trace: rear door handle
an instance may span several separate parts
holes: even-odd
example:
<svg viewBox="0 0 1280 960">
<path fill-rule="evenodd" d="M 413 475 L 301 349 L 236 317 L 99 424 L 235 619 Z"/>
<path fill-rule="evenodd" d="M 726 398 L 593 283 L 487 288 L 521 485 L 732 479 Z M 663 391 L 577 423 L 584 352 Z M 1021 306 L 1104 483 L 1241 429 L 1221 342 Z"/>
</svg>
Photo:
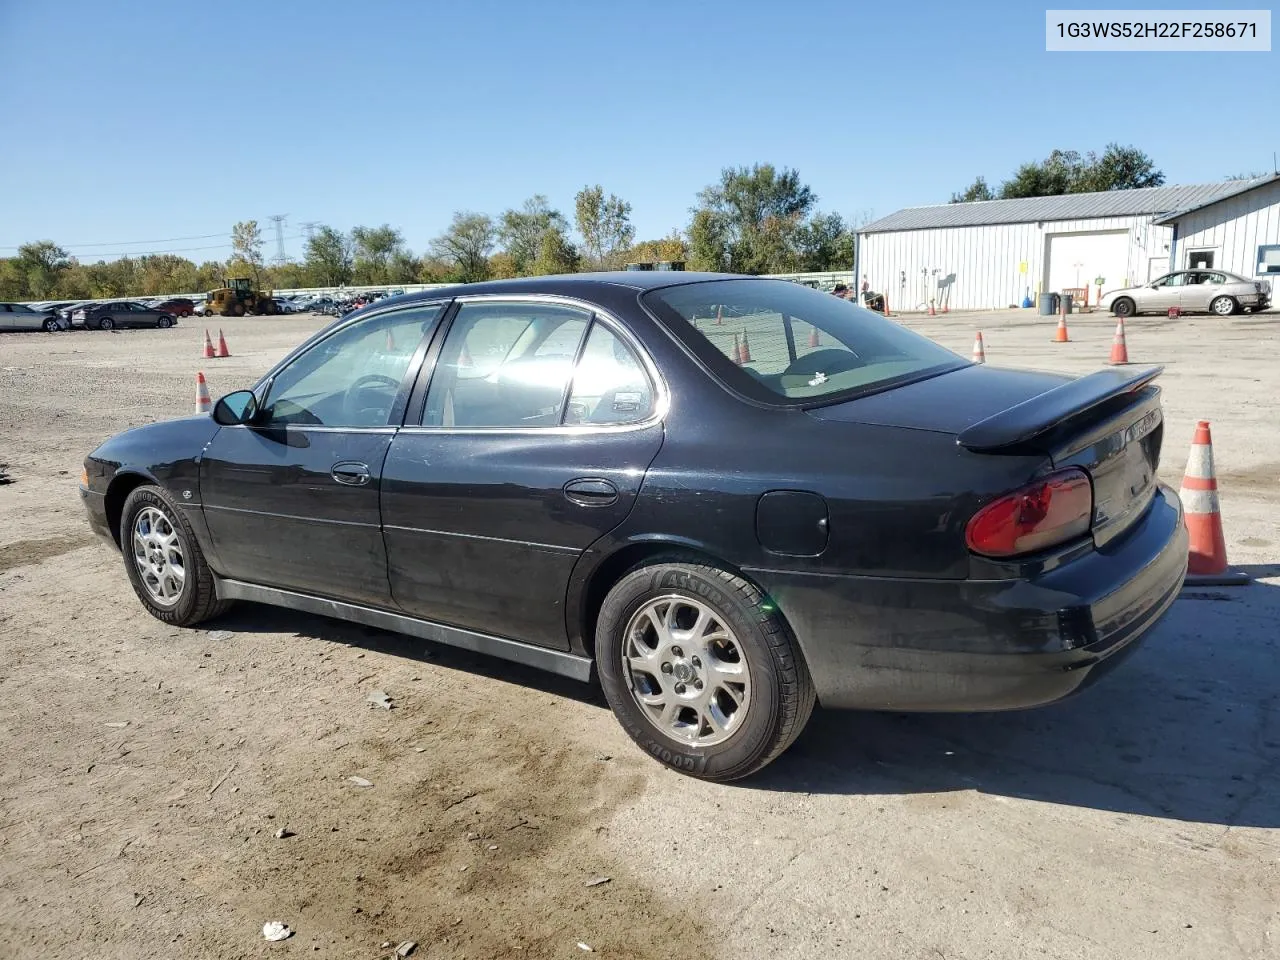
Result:
<svg viewBox="0 0 1280 960">
<path fill-rule="evenodd" d="M 595 478 L 584 478 L 570 481 L 563 487 L 563 493 L 568 500 L 578 505 L 588 507 L 598 507 L 609 506 L 617 502 L 619 494 L 616 486 L 607 480 Z"/>
<path fill-rule="evenodd" d="M 365 485 L 370 481 L 371 475 L 368 465 L 360 462 L 340 462 L 333 465 L 331 472 L 332 479 L 341 484 L 354 486 Z"/>
</svg>

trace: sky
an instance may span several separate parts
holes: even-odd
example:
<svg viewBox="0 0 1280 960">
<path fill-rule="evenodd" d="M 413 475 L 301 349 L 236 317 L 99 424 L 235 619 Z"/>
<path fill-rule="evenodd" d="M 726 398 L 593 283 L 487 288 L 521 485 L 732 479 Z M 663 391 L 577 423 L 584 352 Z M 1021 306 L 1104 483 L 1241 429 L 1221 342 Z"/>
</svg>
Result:
<svg viewBox="0 0 1280 960">
<path fill-rule="evenodd" d="M 1277 110 L 1264 95 L 1280 76 L 1276 53 L 1046 53 L 1044 4 L 960 2 L 600 2 L 225 0 L 211 4 L 85 0 L 0 0 L 0 37 L 5 51 L 0 106 L 0 257 L 33 239 L 53 239 L 85 261 L 129 253 L 178 251 L 195 260 L 227 257 L 232 223 L 255 218 L 264 226 L 268 258 L 276 251 L 269 215 L 285 214 L 286 254 L 302 254 L 302 223 L 393 225 L 419 253 L 459 209 L 497 214 L 539 192 L 572 219 L 574 194 L 596 182 L 630 202 L 638 239 L 652 239 L 686 226 L 697 193 L 726 167 L 764 162 L 797 169 L 819 197 L 819 208 L 856 219 L 946 200 L 980 174 L 993 184 L 1055 148 L 1101 151 L 1111 140 L 1145 149 L 1172 184 L 1210 182 L 1244 171 L 1270 172 L 1280 139 Z"/>
</svg>

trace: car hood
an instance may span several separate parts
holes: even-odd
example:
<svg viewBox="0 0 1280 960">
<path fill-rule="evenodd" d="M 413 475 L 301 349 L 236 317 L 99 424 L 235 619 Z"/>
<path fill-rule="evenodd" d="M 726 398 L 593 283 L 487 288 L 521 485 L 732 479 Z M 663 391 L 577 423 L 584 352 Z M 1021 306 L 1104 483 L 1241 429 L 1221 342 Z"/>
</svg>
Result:
<svg viewBox="0 0 1280 960">
<path fill-rule="evenodd" d="M 853 400 L 809 410 L 810 415 L 820 420 L 850 422 L 924 430 L 956 435 L 976 423 L 1073 380 L 1070 376 L 1034 371 L 990 367 L 983 364 L 974 364 L 937 376 Z"/>
</svg>

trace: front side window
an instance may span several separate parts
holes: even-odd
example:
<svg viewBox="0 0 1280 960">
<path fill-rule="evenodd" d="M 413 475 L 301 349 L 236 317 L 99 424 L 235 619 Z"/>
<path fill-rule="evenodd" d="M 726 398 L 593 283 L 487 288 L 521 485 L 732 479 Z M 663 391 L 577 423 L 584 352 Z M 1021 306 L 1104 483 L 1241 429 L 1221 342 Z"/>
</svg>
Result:
<svg viewBox="0 0 1280 960">
<path fill-rule="evenodd" d="M 592 316 L 583 310 L 554 304 L 513 302 L 463 303 L 449 329 L 429 387 L 423 419 L 423 425 L 453 427 L 525 427 L 558 425 L 561 421 L 568 386 L 580 344 Z"/>
<path fill-rule="evenodd" d="M 269 389 L 263 415 L 264 422 L 275 425 L 291 424 L 339 427 L 385 427 L 415 350 L 438 322 L 443 305 L 428 305 L 374 315 L 343 327 L 299 355 L 276 375 Z"/>
<path fill-rule="evenodd" d="M 643 296 L 644 303 L 723 383 L 748 398 L 771 404 L 800 404 L 842 399 L 964 366 L 965 360 L 935 343 L 851 302 L 784 280 L 738 279 L 694 283 L 653 290 Z"/>
<path fill-rule="evenodd" d="M 1185 285 L 1186 274 L 1182 273 L 1175 273 L 1164 276 L 1155 282 L 1155 285 L 1161 287 L 1177 287 Z"/>
</svg>

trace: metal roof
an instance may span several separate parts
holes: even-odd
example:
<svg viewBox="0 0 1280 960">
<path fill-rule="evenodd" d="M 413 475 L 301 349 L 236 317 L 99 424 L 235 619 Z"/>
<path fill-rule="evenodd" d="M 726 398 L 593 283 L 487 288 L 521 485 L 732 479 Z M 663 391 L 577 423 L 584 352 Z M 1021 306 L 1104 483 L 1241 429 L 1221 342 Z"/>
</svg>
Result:
<svg viewBox="0 0 1280 960">
<path fill-rule="evenodd" d="M 906 208 L 875 221 L 859 229 L 859 233 L 878 233 L 938 228 L 1084 219 L 1119 216 L 1140 216 L 1186 212 L 1251 189 L 1276 178 L 1268 177 L 1251 181 L 1223 181 L 1209 184 L 1155 187 L 1150 188 L 948 204 Z"/>
<path fill-rule="evenodd" d="M 1166 224 L 1171 223 L 1191 213 L 1221 201 L 1247 192 L 1261 186 L 1280 181 L 1280 173 L 1277 173 L 1252 180 L 1238 181 L 1232 181 L 1238 188 L 1226 192 L 1220 195 L 1184 208 L 1180 208 L 1162 217 L 1157 218 L 1154 222 L 1158 224 Z"/>
</svg>

